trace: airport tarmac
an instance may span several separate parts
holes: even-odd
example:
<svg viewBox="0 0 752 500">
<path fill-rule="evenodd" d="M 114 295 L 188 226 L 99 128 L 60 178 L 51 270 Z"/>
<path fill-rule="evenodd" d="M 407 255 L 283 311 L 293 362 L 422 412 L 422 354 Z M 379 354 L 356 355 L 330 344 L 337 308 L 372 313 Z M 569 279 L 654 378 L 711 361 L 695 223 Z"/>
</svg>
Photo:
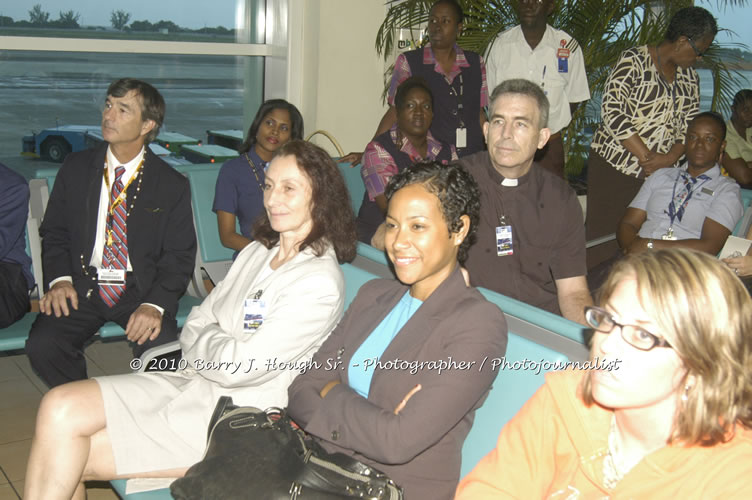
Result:
<svg viewBox="0 0 752 500">
<path fill-rule="evenodd" d="M 28 170 L 56 165 L 41 160 L 22 157 L 22 137 L 32 132 L 65 124 L 84 125 L 99 125 L 107 86 L 115 79 L 128 76 L 143 79 L 154 85 L 165 98 L 167 110 L 163 130 L 178 132 L 206 142 L 206 129 L 243 129 L 243 96 L 245 65 L 244 59 L 231 56 L 195 56 L 27 52 L 23 51 L 0 51 L 0 161 L 30 177 Z M 256 99 L 251 99 L 254 114 L 261 99 L 261 91 Z"/>
</svg>

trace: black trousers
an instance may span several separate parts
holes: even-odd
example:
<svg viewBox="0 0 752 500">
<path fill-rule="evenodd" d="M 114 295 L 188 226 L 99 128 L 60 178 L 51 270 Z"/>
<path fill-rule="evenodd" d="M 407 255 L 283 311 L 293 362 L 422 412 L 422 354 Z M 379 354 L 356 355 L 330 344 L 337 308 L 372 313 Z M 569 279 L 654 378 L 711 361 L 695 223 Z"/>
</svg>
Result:
<svg viewBox="0 0 752 500">
<path fill-rule="evenodd" d="M 30 305 L 28 284 L 24 275 L 20 264 L 9 262 L 0 262 L 0 328 L 6 328 L 23 317 L 30 310 Z"/>
<path fill-rule="evenodd" d="M 26 345 L 26 353 L 34 370 L 46 384 L 52 387 L 73 381 L 87 379 L 87 374 L 84 347 L 86 343 L 99 329 L 106 322 L 113 321 L 124 329 L 131 315 L 142 302 L 128 287 L 118 304 L 111 308 L 102 301 L 95 286 L 89 298 L 79 295 L 79 304 L 77 310 L 69 308 L 71 315 L 58 317 L 39 313 L 32 326 Z M 147 349 L 173 341 L 177 339 L 177 326 L 176 319 L 166 311 L 163 317 L 160 335 L 153 341 L 148 341 L 141 345 L 132 343 L 134 357 L 138 357 Z"/>
<path fill-rule="evenodd" d="M 621 173 L 598 154 L 591 149 L 588 161 L 588 181 L 586 228 L 586 240 L 589 241 L 616 232 L 620 221 L 630 203 L 637 194 L 644 183 L 643 179 Z M 605 261 L 611 259 L 619 250 L 618 244 L 615 240 L 588 249 L 586 253 L 588 271 L 592 270 Z"/>
</svg>

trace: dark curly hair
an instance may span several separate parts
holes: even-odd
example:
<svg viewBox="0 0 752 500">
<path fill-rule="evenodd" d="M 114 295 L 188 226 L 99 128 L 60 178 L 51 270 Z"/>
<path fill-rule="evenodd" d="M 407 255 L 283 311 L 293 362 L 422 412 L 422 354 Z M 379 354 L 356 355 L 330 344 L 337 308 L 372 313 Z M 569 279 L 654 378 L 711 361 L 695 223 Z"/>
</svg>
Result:
<svg viewBox="0 0 752 500">
<path fill-rule="evenodd" d="M 466 261 L 469 248 L 475 243 L 480 211 L 480 193 L 475 179 L 460 164 L 444 165 L 435 161 L 418 163 L 400 172 L 391 178 L 386 187 L 385 194 L 388 201 L 399 190 L 407 186 L 415 184 L 421 184 L 431 193 L 437 196 L 439 200 L 443 217 L 448 227 L 449 235 L 460 230 L 463 226 L 462 215 L 467 215 L 470 220 L 470 228 L 458 251 L 458 260 L 462 265 Z"/>
<path fill-rule="evenodd" d="M 694 41 L 707 36 L 715 37 L 718 31 L 717 21 L 710 12 L 701 7 L 686 7 L 677 11 L 671 19 L 665 35 L 665 39 L 671 42 L 677 41 L 679 37 L 684 36 Z"/>
<path fill-rule="evenodd" d="M 300 251 L 310 246 L 317 256 L 321 256 L 329 245 L 333 246 L 339 263 L 349 262 L 354 259 L 356 250 L 356 236 L 355 219 L 345 181 L 338 167 L 327 153 L 316 145 L 300 140 L 292 140 L 276 150 L 275 157 L 294 156 L 298 166 L 311 183 L 312 193 L 311 204 L 312 230 L 300 245 Z M 268 248 L 272 248 L 279 240 L 279 233 L 272 228 L 265 209 L 253 224 L 253 238 Z"/>
<path fill-rule="evenodd" d="M 252 123 L 249 129 L 245 140 L 238 148 L 238 152 L 241 154 L 248 152 L 255 145 L 257 132 L 264 118 L 272 111 L 276 109 L 282 109 L 289 112 L 291 123 L 291 129 L 290 140 L 303 139 L 304 129 L 304 124 L 302 116 L 299 110 L 292 104 L 282 99 L 272 99 L 266 101 L 260 106 Z"/>
</svg>

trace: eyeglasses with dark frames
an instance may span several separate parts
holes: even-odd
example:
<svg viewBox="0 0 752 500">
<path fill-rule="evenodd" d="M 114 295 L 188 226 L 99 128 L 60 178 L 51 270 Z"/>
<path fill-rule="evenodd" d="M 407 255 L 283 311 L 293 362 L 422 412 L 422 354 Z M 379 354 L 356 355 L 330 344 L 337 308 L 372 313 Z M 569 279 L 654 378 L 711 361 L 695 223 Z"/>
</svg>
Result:
<svg viewBox="0 0 752 500">
<path fill-rule="evenodd" d="M 595 330 L 602 333 L 611 333 L 616 326 L 620 328 L 622 338 L 628 343 L 639 350 L 648 351 L 656 347 L 673 347 L 665 339 L 649 332 L 640 326 L 621 323 L 618 317 L 599 307 L 591 306 L 585 307 L 585 318 L 589 326 Z"/>
<path fill-rule="evenodd" d="M 693 40 L 691 38 L 687 38 L 688 42 L 694 51 L 695 53 L 697 58 L 701 58 L 704 56 L 705 52 L 700 51 Z"/>
</svg>

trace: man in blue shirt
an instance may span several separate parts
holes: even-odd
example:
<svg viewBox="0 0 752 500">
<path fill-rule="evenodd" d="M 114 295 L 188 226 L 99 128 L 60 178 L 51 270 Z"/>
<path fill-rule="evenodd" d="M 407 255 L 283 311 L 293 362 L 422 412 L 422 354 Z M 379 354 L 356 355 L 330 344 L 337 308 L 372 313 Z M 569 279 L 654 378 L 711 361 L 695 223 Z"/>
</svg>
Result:
<svg viewBox="0 0 752 500">
<path fill-rule="evenodd" d="M 725 146 L 726 126 L 721 116 L 712 112 L 703 112 L 691 121 L 686 134 L 685 145 L 686 164 L 680 167 L 660 169 L 649 177 L 627 209 L 617 229 L 617 239 L 622 250 L 626 254 L 659 248 L 683 247 L 717 254 L 743 214 L 740 189 L 735 181 L 722 175 L 718 163 Z"/>
</svg>

